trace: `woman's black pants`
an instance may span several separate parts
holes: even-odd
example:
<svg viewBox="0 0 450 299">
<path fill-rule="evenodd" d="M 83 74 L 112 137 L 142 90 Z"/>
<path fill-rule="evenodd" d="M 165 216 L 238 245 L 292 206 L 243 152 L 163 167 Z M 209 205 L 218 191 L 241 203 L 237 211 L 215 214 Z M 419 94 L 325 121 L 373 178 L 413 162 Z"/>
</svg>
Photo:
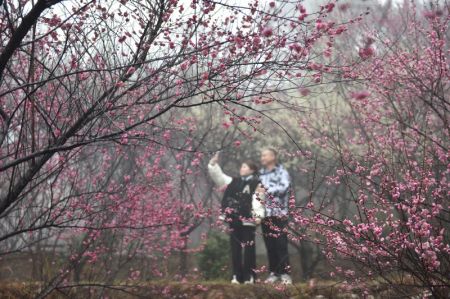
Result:
<svg viewBox="0 0 450 299">
<path fill-rule="evenodd" d="M 233 275 L 236 275 L 238 281 L 242 282 L 250 280 L 251 277 L 255 277 L 256 260 L 255 241 L 255 232 L 256 228 L 253 226 L 245 226 L 241 224 L 230 224 L 231 231 L 230 238 L 232 258 Z"/>
</svg>

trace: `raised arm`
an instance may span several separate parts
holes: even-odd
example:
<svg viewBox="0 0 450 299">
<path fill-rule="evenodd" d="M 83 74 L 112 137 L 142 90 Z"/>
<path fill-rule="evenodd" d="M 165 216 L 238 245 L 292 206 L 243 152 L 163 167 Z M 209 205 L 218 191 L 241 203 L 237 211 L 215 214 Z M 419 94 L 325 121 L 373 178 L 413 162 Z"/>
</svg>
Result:
<svg viewBox="0 0 450 299">
<path fill-rule="evenodd" d="M 229 176 L 224 173 L 218 163 L 218 153 L 216 153 L 210 161 L 208 165 L 208 171 L 210 176 L 218 188 L 219 187 L 223 187 L 231 183 L 232 179 L 233 178 Z"/>
</svg>

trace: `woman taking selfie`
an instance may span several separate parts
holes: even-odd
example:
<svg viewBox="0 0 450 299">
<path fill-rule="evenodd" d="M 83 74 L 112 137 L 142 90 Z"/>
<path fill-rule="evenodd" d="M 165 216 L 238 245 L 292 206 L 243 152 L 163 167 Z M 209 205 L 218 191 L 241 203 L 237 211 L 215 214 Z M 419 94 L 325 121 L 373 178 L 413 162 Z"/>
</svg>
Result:
<svg viewBox="0 0 450 299">
<path fill-rule="evenodd" d="M 221 205 L 221 209 L 222 213 L 221 218 L 229 224 L 230 230 L 230 240 L 233 271 L 233 276 L 231 283 L 239 283 L 252 284 L 255 280 L 256 257 L 255 242 L 255 235 L 256 225 L 260 224 L 261 220 L 264 216 L 264 207 L 260 201 L 264 195 L 264 192 L 260 185 L 257 175 L 258 168 L 256 164 L 251 161 L 246 161 L 242 163 L 239 171 L 239 177 L 231 177 L 223 173 L 221 168 L 218 163 L 219 156 L 217 152 L 208 164 L 208 170 L 211 177 L 215 184 L 220 188 L 226 188 L 224 194 Z"/>
</svg>

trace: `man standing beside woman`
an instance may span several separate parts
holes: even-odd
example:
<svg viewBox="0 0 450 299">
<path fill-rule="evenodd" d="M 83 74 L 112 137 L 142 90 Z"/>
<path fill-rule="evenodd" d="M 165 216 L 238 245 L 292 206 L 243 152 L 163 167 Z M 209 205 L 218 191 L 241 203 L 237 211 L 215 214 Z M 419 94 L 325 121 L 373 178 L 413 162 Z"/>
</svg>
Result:
<svg viewBox="0 0 450 299">
<path fill-rule="evenodd" d="M 280 281 L 285 284 L 291 284 L 292 280 L 289 274 L 288 242 L 286 229 L 288 221 L 288 207 L 290 183 L 289 173 L 277 161 L 277 152 L 271 148 L 261 151 L 261 163 L 263 167 L 259 172 L 259 178 L 256 164 L 250 161 L 243 162 L 239 171 L 240 177 L 233 178 L 223 173 L 218 163 L 219 156 L 217 152 L 208 165 L 210 175 L 217 186 L 222 188 L 226 187 L 222 201 L 221 209 L 223 220 L 228 222 L 231 230 L 230 241 L 232 255 L 233 275 L 232 283 L 254 283 L 256 263 L 255 238 L 256 225 L 262 224 L 262 230 L 268 256 L 270 273 L 265 283 L 273 283 Z M 244 257 L 242 260 L 242 249 L 244 249 Z"/>
<path fill-rule="evenodd" d="M 265 209 L 265 217 L 262 222 L 262 232 L 267 251 L 270 275 L 266 280 L 266 283 L 273 283 L 280 281 L 285 284 L 292 284 L 292 280 L 289 274 L 290 266 L 289 262 L 287 230 L 288 222 L 288 208 L 291 183 L 289 174 L 285 168 L 278 162 L 278 156 L 277 151 L 271 148 L 267 148 L 261 152 L 261 163 L 263 167 L 260 171 L 259 177 L 266 192 Z"/>
</svg>

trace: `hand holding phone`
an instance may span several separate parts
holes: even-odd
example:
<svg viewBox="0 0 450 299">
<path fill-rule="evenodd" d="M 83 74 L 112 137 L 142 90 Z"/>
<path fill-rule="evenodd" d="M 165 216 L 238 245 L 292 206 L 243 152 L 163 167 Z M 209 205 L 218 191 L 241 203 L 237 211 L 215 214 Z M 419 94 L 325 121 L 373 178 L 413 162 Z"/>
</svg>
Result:
<svg viewBox="0 0 450 299">
<path fill-rule="evenodd" d="M 219 159 L 219 152 L 216 152 L 212 158 L 211 157 L 210 164 L 213 165 L 214 165 L 218 163 Z"/>
</svg>

